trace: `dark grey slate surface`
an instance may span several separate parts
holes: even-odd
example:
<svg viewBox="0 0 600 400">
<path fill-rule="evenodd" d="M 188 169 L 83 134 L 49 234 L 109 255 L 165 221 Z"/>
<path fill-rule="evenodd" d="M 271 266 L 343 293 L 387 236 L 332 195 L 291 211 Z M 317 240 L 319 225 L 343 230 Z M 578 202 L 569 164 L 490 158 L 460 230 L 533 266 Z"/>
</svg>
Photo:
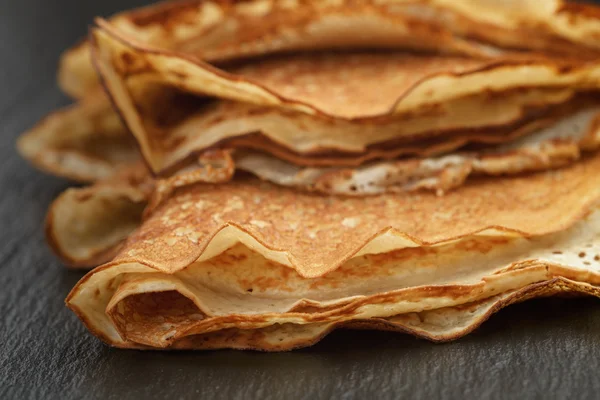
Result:
<svg viewBox="0 0 600 400">
<path fill-rule="evenodd" d="M 398 334 L 371 332 L 335 332 L 314 348 L 283 354 L 240 353 L 231 351 L 162 353 L 112 350 L 86 332 L 82 325 L 63 305 L 63 299 L 82 274 L 64 270 L 45 246 L 42 225 L 46 207 L 68 183 L 36 172 L 16 155 L 13 144 L 16 136 L 50 110 L 68 102 L 55 87 L 54 77 L 58 53 L 83 35 L 93 15 L 106 15 L 119 9 L 144 4 L 143 0 L 111 1 L 59 0 L 0 0 L 0 399 L 85 398 L 111 399 L 132 398 L 309 398 L 363 398 L 368 395 L 378 398 L 598 398 L 600 391 L 600 301 L 593 299 L 565 300 L 561 299 L 539 300 L 512 307 L 495 316 L 471 336 L 451 344 L 435 345 Z"/>
</svg>

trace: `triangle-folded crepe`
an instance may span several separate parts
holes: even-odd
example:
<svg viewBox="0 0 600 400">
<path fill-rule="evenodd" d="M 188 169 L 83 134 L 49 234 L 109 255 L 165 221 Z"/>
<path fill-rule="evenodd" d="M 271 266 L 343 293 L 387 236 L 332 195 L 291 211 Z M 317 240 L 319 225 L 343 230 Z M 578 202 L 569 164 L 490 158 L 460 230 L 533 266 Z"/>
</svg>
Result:
<svg viewBox="0 0 600 400">
<path fill-rule="evenodd" d="M 600 278 L 599 214 L 596 210 L 600 193 L 597 177 L 600 160 L 596 155 L 565 169 L 520 177 L 476 181 L 440 198 L 432 194 L 389 195 L 361 198 L 315 196 L 246 179 L 218 185 L 202 184 L 182 188 L 151 208 L 141 228 L 132 235 L 114 261 L 87 274 L 73 290 L 66 301 L 93 333 L 114 346 L 142 348 L 202 348 L 221 347 L 281 350 L 311 344 L 336 326 L 388 327 L 443 341 L 466 333 L 502 305 L 531 296 L 570 290 L 596 294 Z M 460 318 L 436 329 L 435 320 L 446 315 Z M 267 338 L 263 341 L 246 342 L 251 338 Z M 421 321 L 415 313 L 427 312 Z M 476 310 L 474 316 L 460 310 Z"/>
<path fill-rule="evenodd" d="M 502 3 L 463 1 L 454 2 L 335 2 L 293 3 L 260 1 L 239 3 L 199 1 L 174 1 L 122 13 L 111 19 L 112 25 L 139 41 L 165 49 L 173 49 L 214 62 L 288 50 L 314 50 L 315 43 L 324 48 L 371 48 L 379 46 L 397 49 L 418 50 L 492 58 L 501 57 L 506 53 L 497 49 L 493 51 L 465 38 L 475 37 L 480 41 L 515 47 L 515 43 L 526 43 L 552 54 L 562 54 L 558 48 L 546 47 L 560 44 L 581 59 L 592 44 L 597 22 L 591 8 L 554 1 L 536 2 L 534 12 L 523 13 Z M 97 86 L 97 81 L 91 64 L 89 43 L 83 42 L 63 56 L 60 75 L 64 88 L 76 97 L 85 99 L 81 104 L 49 116 L 21 140 L 20 152 L 36 165 L 47 172 L 81 181 L 93 181 L 111 176 L 121 161 L 132 161 L 138 157 L 124 129 Z M 370 149 L 369 154 L 338 154 L 334 157 L 307 159 L 264 138 L 253 140 L 236 140 L 265 150 L 300 165 L 356 165 L 366 160 L 380 157 L 380 149 Z M 507 99 L 509 110 L 495 113 L 495 119 L 488 121 L 487 126 L 500 124 L 515 116 L 518 108 L 531 110 L 532 105 L 557 104 L 559 92 L 544 100 L 529 97 L 518 100 Z M 412 145 L 405 150 L 399 149 L 385 152 L 384 158 L 392 158 L 405 154 L 417 154 Z M 513 39 L 535 28 L 537 41 Z M 345 152 L 364 149 L 365 143 L 349 143 L 345 145 Z M 479 101 L 459 103 L 464 111 L 474 104 L 481 109 Z M 387 130 L 376 129 L 382 134 L 374 141 L 390 136 L 391 127 Z M 470 122 L 481 127 L 487 113 L 478 113 L 480 120 Z M 309 119 L 312 132 L 320 131 L 323 127 Z M 372 25 L 378 29 L 355 29 L 362 24 Z M 325 137 L 320 144 L 336 148 Z M 263 25 L 267 15 L 271 23 L 268 28 Z M 522 8 L 528 10 L 533 7 L 527 1 Z M 302 45 L 301 37 L 311 37 Z M 465 140 L 459 137 L 453 143 L 461 143 Z M 449 150 L 459 145 L 444 145 Z M 446 123 L 441 119 L 438 128 Z M 310 150 L 303 148 L 303 156 Z M 254 127 L 251 120 L 247 128 Z M 290 29 L 297 33 L 290 36 Z M 445 131 L 453 128 L 442 126 Z"/>
<path fill-rule="evenodd" d="M 490 0 L 352 0 L 336 1 L 316 0 L 299 2 L 264 0 L 233 2 L 222 0 L 185 0 L 166 2 L 121 13 L 110 19 L 112 25 L 146 43 L 168 49 L 184 51 L 206 60 L 214 62 L 280 52 L 324 48 L 405 48 L 415 50 L 492 57 L 505 52 L 502 48 L 539 51 L 561 55 L 592 58 L 598 55 L 600 23 L 593 7 L 556 0 L 524 0 L 516 8 L 513 3 Z M 89 43 L 82 42 L 62 55 L 59 81 L 64 91 L 76 98 L 82 98 L 99 83 L 90 61 Z"/>
<path fill-rule="evenodd" d="M 572 63 L 550 59 L 521 57 L 492 62 L 467 58 L 409 55 L 405 53 L 353 53 L 303 54 L 258 61 L 224 70 L 183 55 L 147 48 L 123 36 L 104 22 L 102 28 L 94 31 L 95 61 L 112 99 L 138 143 L 144 158 L 154 173 L 161 173 L 194 154 L 228 139 L 258 132 L 275 142 L 295 152 L 336 151 L 359 152 L 367 146 L 395 139 L 411 139 L 430 136 L 441 130 L 469 129 L 510 123 L 521 117 L 529 102 L 546 104 L 563 100 L 570 95 L 563 90 L 595 90 L 600 83 L 600 65 L 593 63 Z M 489 100 L 485 92 L 508 92 L 523 88 L 529 89 L 513 98 Z M 235 100 L 234 104 L 206 102 L 205 96 Z M 482 105 L 481 120 L 473 116 L 474 105 Z M 230 111 L 236 118 L 224 116 L 223 108 Z M 316 124 L 306 126 L 307 117 Z M 449 101 L 448 110 L 440 105 Z M 493 113 L 497 106 L 504 112 Z"/>
</svg>

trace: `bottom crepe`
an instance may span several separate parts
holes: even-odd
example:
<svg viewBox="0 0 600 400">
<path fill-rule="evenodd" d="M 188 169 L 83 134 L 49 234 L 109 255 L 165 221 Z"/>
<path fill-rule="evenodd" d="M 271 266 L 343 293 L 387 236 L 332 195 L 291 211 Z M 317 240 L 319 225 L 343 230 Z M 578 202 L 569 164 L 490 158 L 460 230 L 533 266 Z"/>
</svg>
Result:
<svg viewBox="0 0 600 400">
<path fill-rule="evenodd" d="M 600 190 L 595 173 L 600 157 L 594 157 L 566 169 L 522 177 L 476 181 L 439 199 L 432 194 L 405 196 L 385 195 L 367 198 L 345 198 L 306 194 L 252 180 L 236 180 L 226 184 L 200 184 L 182 188 L 153 208 L 138 231 L 131 236 L 115 260 L 88 273 L 69 294 L 67 303 L 93 333 L 113 346 L 129 348 L 238 348 L 277 351 L 311 345 L 336 327 L 401 330 L 434 340 L 450 340 L 470 332 L 497 309 L 520 300 L 568 291 L 597 295 L 600 282 L 600 211 L 597 207 Z"/>
</svg>

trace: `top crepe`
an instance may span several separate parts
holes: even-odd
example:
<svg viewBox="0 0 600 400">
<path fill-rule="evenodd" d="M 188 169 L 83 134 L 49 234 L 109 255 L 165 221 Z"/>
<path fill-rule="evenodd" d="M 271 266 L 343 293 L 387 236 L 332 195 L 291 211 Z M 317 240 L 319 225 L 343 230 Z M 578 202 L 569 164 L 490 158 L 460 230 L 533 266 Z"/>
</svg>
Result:
<svg viewBox="0 0 600 400">
<path fill-rule="evenodd" d="M 534 50 L 580 57 L 597 55 L 599 24 L 597 18 L 590 8 L 557 0 L 524 0 L 516 7 L 510 2 L 467 0 L 379 0 L 340 1 L 312 0 L 303 2 L 263 0 L 236 1 L 220 0 L 185 0 L 168 2 L 119 14 L 110 20 L 114 26 L 146 43 L 166 49 L 181 50 L 213 62 L 283 51 L 325 48 L 399 48 L 484 56 L 494 56 L 504 52 L 493 46 Z M 62 89 L 77 99 L 83 96 L 98 83 L 89 59 L 89 45 L 84 42 L 70 50 L 62 58 L 59 78 Z"/>
<path fill-rule="evenodd" d="M 593 43 L 595 19 L 587 8 L 553 1 L 536 2 L 537 11 L 521 15 L 519 10 L 532 8 L 527 1 L 518 10 L 501 2 L 473 2 L 462 0 L 457 2 L 389 1 L 330 2 L 326 1 L 288 2 L 250 1 L 239 2 L 219 1 L 175 1 L 123 13 L 111 19 L 111 24 L 140 41 L 165 49 L 173 49 L 211 61 L 219 61 L 286 50 L 343 47 L 388 47 L 487 57 L 502 57 L 506 52 L 467 39 L 472 36 L 478 40 L 505 46 L 534 48 L 552 53 L 568 53 L 584 59 Z M 67 91 L 77 97 L 87 97 L 80 105 L 51 115 L 20 140 L 19 149 L 26 158 L 45 171 L 82 181 L 91 181 L 107 177 L 114 172 L 116 163 L 134 160 L 138 155 L 103 94 L 96 88 L 97 78 L 90 63 L 89 44 L 84 42 L 63 56 L 60 80 Z M 320 121 L 308 118 L 289 118 L 280 114 L 288 123 L 279 130 L 277 140 L 273 143 L 257 138 L 238 141 L 281 156 L 297 164 L 329 166 L 334 164 L 355 165 L 380 153 L 379 148 L 364 155 L 365 146 L 387 139 L 398 126 L 377 127 L 362 135 L 363 142 L 346 141 L 341 145 L 327 138 Z M 532 106 L 558 102 L 556 93 L 545 100 L 524 97 L 524 101 L 508 99 L 509 109 L 496 112 L 497 105 L 483 109 L 488 103 L 473 99 L 461 103 L 462 110 L 479 107 L 478 119 L 468 118 L 469 126 L 462 126 L 461 118 L 439 119 L 435 128 L 428 129 L 480 128 L 515 122 L 515 113 Z M 316 149 L 353 152 L 349 157 L 308 158 L 307 153 Z M 284 133 L 302 143 L 302 148 L 291 149 L 276 145 Z M 192 149 L 185 141 L 174 151 L 169 151 L 166 156 L 172 159 L 182 152 L 203 150 L 196 141 Z M 337 128 L 326 132 L 362 132 L 363 128 L 336 123 Z M 409 151 L 393 149 L 393 155 L 416 154 L 411 144 Z M 567 16 L 576 16 L 576 30 L 557 28 L 572 25 Z M 353 114 L 346 103 L 336 107 L 338 112 Z M 323 136 L 318 140 L 304 140 L 304 133 Z M 204 129 L 205 127 L 187 123 L 186 129 Z M 320 107 L 332 105 L 324 95 Z M 244 128 L 255 128 L 256 122 L 250 121 Z M 588 36 L 574 35 L 584 29 Z M 320 87 L 339 90 L 329 84 Z M 535 36 L 526 34 L 535 27 Z M 176 134 L 168 140 L 181 140 Z M 195 139 L 206 143 L 206 136 Z M 296 129 L 307 124 L 310 129 Z M 460 138 L 453 143 L 466 142 Z M 527 35 L 528 41 L 519 40 Z"/>
<path fill-rule="evenodd" d="M 93 32 L 94 55 L 98 70 L 112 99 L 138 143 L 143 156 L 153 172 L 160 173 L 191 155 L 232 137 L 258 132 L 298 153 L 325 150 L 365 151 L 365 146 L 397 138 L 415 137 L 447 130 L 514 123 L 531 106 L 565 102 L 572 95 L 564 91 L 597 89 L 600 84 L 600 63 L 563 61 L 534 56 L 517 56 L 493 61 L 462 57 L 418 56 L 405 53 L 352 53 L 302 54 L 268 59 L 220 69 L 183 54 L 166 52 L 144 46 L 116 31 L 105 22 L 99 21 L 101 28 Z M 508 93 L 522 88 L 546 90 L 536 94 L 527 92 L 503 99 L 499 94 L 494 101 L 482 95 L 490 91 Z M 236 101 L 229 107 L 211 106 L 201 101 L 206 95 Z M 444 119 L 440 117 L 439 107 L 451 108 Z M 486 106 L 474 117 L 472 108 Z"/>
<path fill-rule="evenodd" d="M 595 89 L 600 81 L 600 63 L 565 60 L 532 55 L 514 55 L 492 60 L 485 60 L 467 57 L 415 56 L 405 52 L 381 53 L 312 53 L 275 57 L 228 67 L 218 68 L 182 52 L 170 52 L 141 44 L 138 40 L 115 29 L 103 20 L 97 20 L 101 28 L 93 31 L 95 58 L 99 72 L 112 93 L 128 89 L 117 87 L 117 80 L 159 83 L 193 94 L 281 108 L 343 120 L 369 120 L 386 118 L 484 91 L 502 91 L 525 87 L 569 87 L 575 89 Z"/>
</svg>

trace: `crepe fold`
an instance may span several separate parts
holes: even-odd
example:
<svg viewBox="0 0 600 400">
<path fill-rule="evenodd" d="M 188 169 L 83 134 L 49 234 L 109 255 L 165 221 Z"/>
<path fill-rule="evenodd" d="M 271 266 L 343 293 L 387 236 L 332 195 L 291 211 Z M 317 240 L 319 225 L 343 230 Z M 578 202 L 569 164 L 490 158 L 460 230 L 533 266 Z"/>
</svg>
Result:
<svg viewBox="0 0 600 400">
<path fill-rule="evenodd" d="M 228 102 L 221 102 L 212 106 L 212 110 L 191 118 L 172 130 L 174 138 L 164 138 L 167 146 L 178 141 L 178 153 L 168 157 L 182 160 L 179 165 L 189 162 L 196 146 L 231 148 L 267 153 L 299 166 L 357 166 L 373 160 L 411 156 L 415 157 L 442 154 L 472 143 L 497 144 L 525 135 L 553 122 L 562 114 L 584 107 L 590 102 L 574 96 L 571 90 L 539 90 L 528 93 L 517 93 L 491 99 L 486 95 L 458 102 L 456 106 L 463 109 L 463 128 L 456 128 L 462 124 L 456 120 L 455 109 L 436 112 L 425 118 L 430 121 L 439 120 L 444 113 L 454 125 L 440 128 L 445 122 L 440 120 L 428 138 L 416 140 L 399 140 L 393 138 L 400 127 L 407 126 L 397 122 L 381 129 L 374 125 L 329 123 L 299 114 L 294 115 Z M 140 155 L 135 141 L 105 100 L 101 96 L 92 101 L 85 101 L 50 115 L 19 139 L 18 146 L 20 153 L 32 163 L 46 172 L 83 182 L 92 182 L 111 177 L 121 168 L 139 159 Z M 476 126 L 478 122 L 468 117 L 470 110 L 477 106 L 481 115 L 489 109 L 488 127 Z M 293 151 L 268 136 L 281 140 L 281 136 L 293 146 L 301 146 L 303 153 Z M 182 136 L 198 130 L 206 130 L 207 138 L 186 138 Z M 335 144 L 333 135 L 347 137 L 348 141 L 340 146 Z M 334 150 L 318 147 L 329 143 L 341 148 Z M 368 145 L 378 136 L 384 142 Z M 318 141 L 310 147 L 311 137 Z"/>
<path fill-rule="evenodd" d="M 336 327 L 361 325 L 412 332 L 436 340 L 453 339 L 471 330 L 495 310 L 516 300 L 563 291 L 597 294 L 600 261 L 600 215 L 596 207 L 600 193 L 596 178 L 600 160 L 596 155 L 563 170 L 530 176 L 473 182 L 440 198 L 432 194 L 354 198 L 316 196 L 246 179 L 218 185 L 202 184 L 178 189 L 168 199 L 156 205 L 140 229 L 133 234 L 114 261 L 89 273 L 77 284 L 66 301 L 93 333 L 114 346 L 135 348 L 250 348 L 264 350 L 282 350 L 311 344 Z"/>
<path fill-rule="evenodd" d="M 252 148 L 237 157 L 237 167 L 279 184 L 338 194 L 366 194 L 427 188 L 441 192 L 461 185 L 470 174 L 496 175 L 532 171 L 562 166 L 578 159 L 581 149 L 596 151 L 597 119 L 595 111 L 572 114 L 547 129 L 538 130 L 541 115 L 557 114 L 557 108 L 575 108 L 583 102 L 574 98 L 576 91 L 597 90 L 599 67 L 593 63 L 570 63 L 560 60 L 525 56 L 497 61 L 445 56 L 420 56 L 403 53 L 350 53 L 304 54 L 267 59 L 223 70 L 184 56 L 141 46 L 100 21 L 101 28 L 92 33 L 92 46 L 99 72 L 112 99 L 140 146 L 142 153 L 152 172 L 163 175 L 189 161 L 194 154 L 218 146 Z M 469 142 L 499 143 L 532 132 L 534 136 L 475 156 L 461 154 L 435 159 L 422 158 L 423 154 L 450 151 Z M 356 165 L 377 157 L 397 157 L 415 152 L 421 158 L 375 164 L 353 169 L 301 168 L 292 165 L 318 163 L 326 167 L 344 160 Z M 269 153 L 274 157 L 253 154 L 256 150 Z M 207 101 L 205 96 L 227 100 Z M 175 105 L 175 113 L 167 104 Z"/>
<path fill-rule="evenodd" d="M 267 1 L 186 0 L 168 2 L 122 13 L 110 19 L 111 24 L 146 43 L 165 48 L 184 51 L 212 62 L 286 51 L 299 51 L 309 49 L 353 48 L 362 47 L 397 48 L 482 56 L 493 56 L 508 49 L 535 50 L 554 54 L 595 57 L 598 53 L 599 20 L 593 7 L 569 3 L 559 0 L 524 0 L 516 8 L 512 3 L 489 0 L 351 0 Z M 83 98 L 98 82 L 90 61 L 88 42 L 82 42 L 62 56 L 59 81 L 64 91 L 76 98 Z"/>
<path fill-rule="evenodd" d="M 233 160 L 226 155 L 215 152 L 205 154 L 198 159 L 199 166 L 191 171 L 183 170 L 169 179 L 156 181 L 150 174 L 146 166 L 140 161 L 122 167 L 112 176 L 87 187 L 69 189 L 60 195 L 50 206 L 46 219 L 46 234 L 49 243 L 55 254 L 67 265 L 72 268 L 91 268 L 109 261 L 115 256 L 126 238 L 141 225 L 143 213 L 151 197 L 156 205 L 178 188 L 197 183 L 217 183 L 231 180 L 234 170 Z"/>
</svg>

